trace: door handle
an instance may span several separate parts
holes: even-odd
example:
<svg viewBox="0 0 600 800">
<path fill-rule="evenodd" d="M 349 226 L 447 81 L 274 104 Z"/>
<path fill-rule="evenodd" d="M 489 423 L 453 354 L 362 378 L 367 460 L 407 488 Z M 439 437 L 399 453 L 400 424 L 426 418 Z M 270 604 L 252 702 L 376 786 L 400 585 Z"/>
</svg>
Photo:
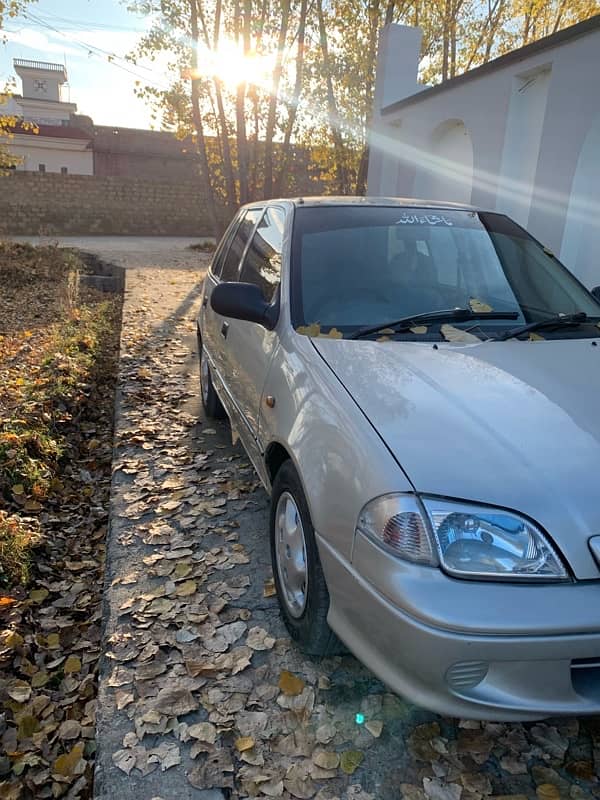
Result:
<svg viewBox="0 0 600 800">
<path fill-rule="evenodd" d="M 222 323 L 221 330 L 221 335 L 225 338 L 227 338 L 229 327 L 229 323 L 225 321 Z"/>
</svg>

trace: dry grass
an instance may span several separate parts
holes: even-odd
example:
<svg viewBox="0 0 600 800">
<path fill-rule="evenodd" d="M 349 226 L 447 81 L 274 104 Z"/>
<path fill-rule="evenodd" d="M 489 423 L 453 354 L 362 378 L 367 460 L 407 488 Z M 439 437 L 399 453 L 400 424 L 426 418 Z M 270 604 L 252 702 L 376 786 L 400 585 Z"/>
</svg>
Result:
<svg viewBox="0 0 600 800">
<path fill-rule="evenodd" d="M 36 247 L 0 241 L 1 326 L 0 331 L 0 504 L 5 510 L 0 519 L 0 585 L 9 586 L 28 581 L 32 548 L 39 539 L 36 528 L 25 517 L 42 513 L 45 504 L 59 498 L 62 490 L 61 472 L 68 462 L 72 448 L 71 439 L 79 435 L 78 425 L 107 347 L 114 347 L 113 332 L 119 301 L 88 290 L 78 292 L 78 278 L 80 263 L 76 255 L 53 246 Z"/>
</svg>

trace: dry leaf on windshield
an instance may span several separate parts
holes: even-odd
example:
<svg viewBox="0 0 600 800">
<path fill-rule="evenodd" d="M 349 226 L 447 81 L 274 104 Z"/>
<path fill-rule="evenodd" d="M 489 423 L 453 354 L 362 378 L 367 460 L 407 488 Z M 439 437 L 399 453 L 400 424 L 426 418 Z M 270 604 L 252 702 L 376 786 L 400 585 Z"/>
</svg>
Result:
<svg viewBox="0 0 600 800">
<path fill-rule="evenodd" d="M 493 309 L 488 303 L 483 302 L 476 298 L 471 298 L 469 301 L 469 305 L 472 311 L 476 313 L 490 313 Z"/>
<path fill-rule="evenodd" d="M 304 326 L 298 326 L 296 329 L 297 333 L 311 337 L 319 337 L 321 330 L 321 325 L 317 322 L 312 323 L 312 324 Z"/>
<path fill-rule="evenodd" d="M 339 339 L 343 339 L 343 333 L 333 326 L 327 333 L 320 333 L 319 336 L 326 338 Z"/>
<path fill-rule="evenodd" d="M 481 340 L 475 335 L 463 330 L 457 328 L 449 324 L 445 324 L 441 326 L 441 332 L 445 340 L 449 342 L 466 343 L 479 343 Z"/>
<path fill-rule="evenodd" d="M 535 341 L 545 341 L 544 337 L 539 334 L 535 332 L 529 332 L 528 339 L 528 341 L 534 342 Z"/>
<path fill-rule="evenodd" d="M 410 330 L 413 334 L 420 335 L 426 334 L 428 330 L 427 326 L 423 325 L 418 325 L 410 328 Z"/>
</svg>

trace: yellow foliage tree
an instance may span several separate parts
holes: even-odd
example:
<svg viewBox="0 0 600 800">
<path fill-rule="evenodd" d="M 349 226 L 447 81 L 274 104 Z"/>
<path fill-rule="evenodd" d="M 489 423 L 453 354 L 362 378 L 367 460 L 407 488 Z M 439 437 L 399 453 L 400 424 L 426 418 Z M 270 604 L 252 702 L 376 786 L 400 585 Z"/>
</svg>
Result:
<svg viewBox="0 0 600 800">
<path fill-rule="evenodd" d="M 3 113 L 3 107 L 7 105 L 10 95 L 10 87 L 6 86 L 0 93 L 0 174 L 20 163 L 20 159 L 10 153 L 8 146 L 17 129 L 26 130 L 37 132 L 37 127 L 34 123 L 23 122 L 14 114 Z M 0 0 L 0 42 L 2 38 L 2 30 L 6 19 L 16 17 L 24 7 L 35 0 Z"/>
</svg>

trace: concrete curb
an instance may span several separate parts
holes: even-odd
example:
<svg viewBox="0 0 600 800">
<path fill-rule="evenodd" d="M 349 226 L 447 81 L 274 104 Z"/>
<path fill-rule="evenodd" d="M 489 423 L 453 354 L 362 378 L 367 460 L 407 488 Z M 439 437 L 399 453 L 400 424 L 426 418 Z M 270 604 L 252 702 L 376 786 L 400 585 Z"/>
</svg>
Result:
<svg viewBox="0 0 600 800">
<path fill-rule="evenodd" d="M 85 286 L 109 293 L 123 293 L 125 289 L 125 268 L 104 261 L 94 254 L 89 252 L 79 251 L 82 259 L 91 272 L 82 273 L 80 276 L 80 283 Z"/>
</svg>

